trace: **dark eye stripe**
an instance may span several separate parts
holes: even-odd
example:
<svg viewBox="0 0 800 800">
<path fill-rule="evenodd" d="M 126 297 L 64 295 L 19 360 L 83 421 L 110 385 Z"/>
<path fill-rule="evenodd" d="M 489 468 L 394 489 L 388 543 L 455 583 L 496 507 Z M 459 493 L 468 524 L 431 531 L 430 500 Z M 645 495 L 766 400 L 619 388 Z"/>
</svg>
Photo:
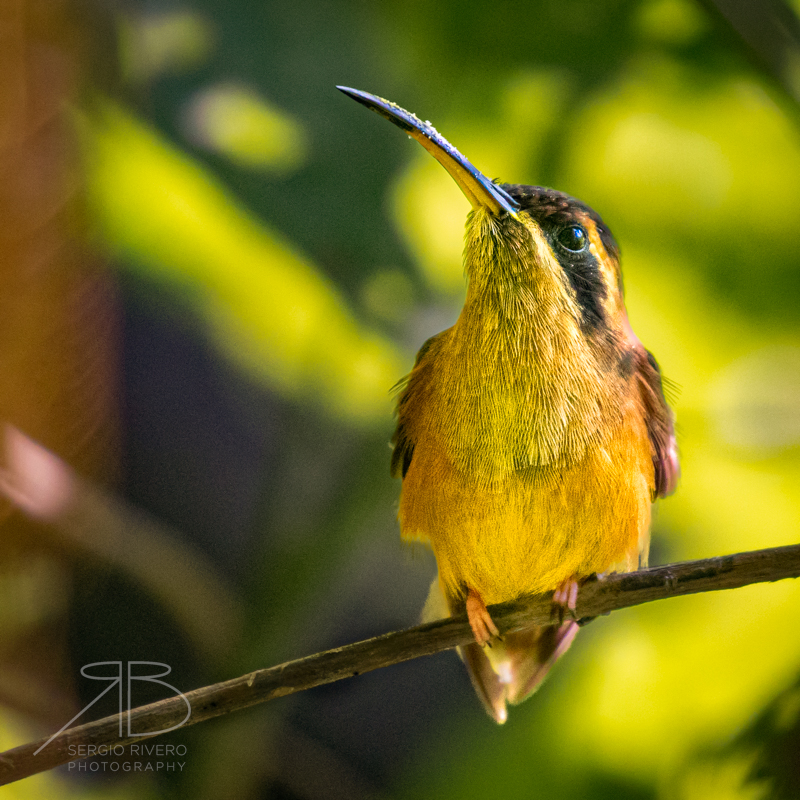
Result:
<svg viewBox="0 0 800 800">
<path fill-rule="evenodd" d="M 594 225 L 606 251 L 611 259 L 618 259 L 619 251 L 612 235 L 599 216 L 587 205 L 563 193 L 542 187 L 506 184 L 502 186 L 541 227 L 547 239 L 552 252 L 559 262 L 574 292 L 581 315 L 580 323 L 582 331 L 588 335 L 605 329 L 606 321 L 603 303 L 609 291 L 600 272 L 600 266 L 589 248 L 587 226 Z M 574 229 L 582 230 L 586 238 L 586 245 L 580 249 L 572 249 L 569 240 L 573 235 L 565 232 Z M 558 238 L 562 234 L 568 237 L 566 244 Z"/>
<path fill-rule="evenodd" d="M 603 302 L 607 294 L 607 289 L 600 273 L 599 267 L 594 257 L 590 255 L 588 258 L 570 260 L 563 258 L 559 260 L 576 295 L 576 300 L 581 310 L 581 326 L 584 332 L 594 332 L 605 325 L 605 311 Z"/>
<path fill-rule="evenodd" d="M 575 293 L 575 298 L 581 313 L 581 327 L 584 333 L 592 333 L 604 328 L 606 321 L 603 303 L 607 295 L 607 289 L 597 260 L 589 248 L 589 238 L 583 226 L 574 225 L 554 227 L 544 218 L 541 223 L 553 253 L 562 267 L 571 287 Z M 571 249 L 570 245 L 576 244 L 581 237 L 575 234 L 576 229 L 581 232 L 583 239 L 580 249 Z"/>
</svg>

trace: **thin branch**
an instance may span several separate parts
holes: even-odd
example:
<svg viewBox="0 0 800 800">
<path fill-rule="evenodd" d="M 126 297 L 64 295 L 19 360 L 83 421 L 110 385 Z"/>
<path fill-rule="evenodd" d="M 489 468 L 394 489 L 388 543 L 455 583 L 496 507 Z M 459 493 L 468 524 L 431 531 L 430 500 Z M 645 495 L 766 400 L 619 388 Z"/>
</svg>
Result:
<svg viewBox="0 0 800 800">
<path fill-rule="evenodd" d="M 123 714 L 124 727 L 136 735 L 120 735 L 121 722 L 119 714 L 66 730 L 55 736 L 0 753 L 0 786 L 93 754 L 99 748 L 124 746 L 151 738 L 182 723 L 190 703 L 191 715 L 184 725 L 194 724 L 280 697 L 411 659 L 470 643 L 473 637 L 464 615 L 370 639 L 296 660 L 187 693 L 140 707 Z M 591 580 L 581 587 L 575 615 L 582 623 L 612 611 L 670 597 L 742 587 L 749 584 L 800 577 L 800 544 L 657 567 L 627 574 L 613 574 L 602 580 Z M 552 622 L 552 596 L 544 595 L 512 603 L 492 607 L 492 616 L 503 633 Z"/>
</svg>

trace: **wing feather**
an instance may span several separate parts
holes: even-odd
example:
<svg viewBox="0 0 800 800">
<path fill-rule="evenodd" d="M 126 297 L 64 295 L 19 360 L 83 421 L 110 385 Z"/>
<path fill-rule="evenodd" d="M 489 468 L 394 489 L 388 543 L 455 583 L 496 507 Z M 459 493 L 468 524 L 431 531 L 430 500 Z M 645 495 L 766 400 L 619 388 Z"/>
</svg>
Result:
<svg viewBox="0 0 800 800">
<path fill-rule="evenodd" d="M 657 362 L 652 354 L 641 346 L 639 353 L 637 375 L 648 434 L 650 440 L 655 471 L 655 485 L 653 499 L 667 496 L 674 491 L 680 473 L 673 414 L 667 403 L 664 393 L 661 373 Z"/>
<path fill-rule="evenodd" d="M 444 331 L 425 341 L 418 352 L 412 372 L 396 384 L 394 391 L 398 394 L 397 411 L 397 425 L 392 440 L 393 450 L 390 466 L 390 474 L 394 477 L 405 477 L 410 466 L 415 448 L 415 441 L 412 434 L 409 416 L 407 412 L 409 401 L 419 384 L 424 381 L 426 375 L 433 365 L 430 357 L 426 359 L 435 341 L 448 331 Z"/>
</svg>

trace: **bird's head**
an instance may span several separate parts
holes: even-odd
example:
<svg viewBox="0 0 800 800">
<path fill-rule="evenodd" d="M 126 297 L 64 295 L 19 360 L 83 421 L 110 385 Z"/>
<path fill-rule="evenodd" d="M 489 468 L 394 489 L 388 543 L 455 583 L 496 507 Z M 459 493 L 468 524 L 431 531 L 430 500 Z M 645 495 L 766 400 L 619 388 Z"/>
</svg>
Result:
<svg viewBox="0 0 800 800">
<path fill-rule="evenodd" d="M 624 307 L 618 245 L 598 214 L 585 204 L 561 192 L 536 186 L 496 183 L 481 173 L 429 123 L 393 103 L 368 93 L 344 87 L 338 89 L 395 124 L 420 143 L 451 175 L 473 207 L 467 225 L 465 247 L 465 268 L 470 281 L 470 295 L 475 301 L 490 306 L 500 304 L 519 305 L 520 298 L 530 300 L 542 296 L 543 288 L 563 322 L 570 317 L 570 326 L 596 342 L 630 342 L 632 336 Z"/>
</svg>

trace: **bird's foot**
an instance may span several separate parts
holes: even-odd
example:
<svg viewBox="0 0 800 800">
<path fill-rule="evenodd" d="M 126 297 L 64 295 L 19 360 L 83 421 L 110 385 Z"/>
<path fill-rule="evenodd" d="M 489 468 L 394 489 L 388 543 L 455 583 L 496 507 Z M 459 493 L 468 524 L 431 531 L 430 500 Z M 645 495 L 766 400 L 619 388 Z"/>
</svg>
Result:
<svg viewBox="0 0 800 800">
<path fill-rule="evenodd" d="M 476 643 L 482 647 L 488 644 L 493 637 L 500 638 L 500 633 L 491 617 L 481 596 L 476 590 L 470 588 L 466 600 L 466 610 L 470 624 Z"/>
<path fill-rule="evenodd" d="M 564 618 L 568 611 L 570 616 L 574 619 L 576 610 L 579 585 L 577 581 L 574 577 L 570 577 L 562 582 L 553 595 L 553 611 L 558 615 L 559 622 L 563 622 Z"/>
</svg>

